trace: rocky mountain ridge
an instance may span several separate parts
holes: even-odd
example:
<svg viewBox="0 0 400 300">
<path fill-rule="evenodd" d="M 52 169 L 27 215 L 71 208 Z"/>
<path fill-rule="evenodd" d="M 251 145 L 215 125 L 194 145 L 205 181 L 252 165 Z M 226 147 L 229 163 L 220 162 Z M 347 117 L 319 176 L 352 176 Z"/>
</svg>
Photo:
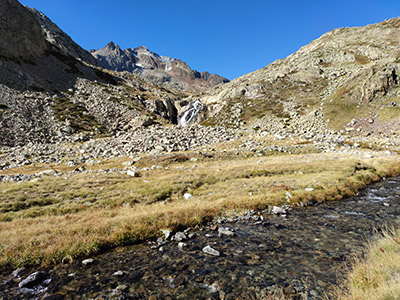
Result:
<svg viewBox="0 0 400 300">
<path fill-rule="evenodd" d="M 400 17 L 376 24 L 360 27 L 336 29 L 325 34 L 286 58 L 278 60 L 264 68 L 235 79 L 225 85 L 215 87 L 201 100 L 212 108 L 208 122 L 225 122 L 223 116 L 226 110 L 236 105 L 241 107 L 239 115 L 233 123 L 236 127 L 245 122 L 251 124 L 262 119 L 266 122 L 276 121 L 287 126 L 293 117 L 307 113 L 317 109 L 323 114 L 328 127 L 350 133 L 368 134 L 372 132 L 383 133 L 387 128 L 399 132 L 399 109 L 390 104 L 400 97 L 400 86 L 397 79 L 400 72 Z"/>
<path fill-rule="evenodd" d="M 196 90 L 201 91 L 216 85 L 229 82 L 229 80 L 216 74 L 211 74 L 207 72 L 200 72 L 193 70 L 184 62 L 178 59 L 160 55 L 142 46 L 135 48 L 130 48 L 123 50 L 117 44 L 110 42 L 104 48 L 97 50 L 88 50 L 99 62 L 102 67 L 107 69 L 121 72 L 126 71 L 134 74 L 147 81 L 163 87 L 184 90 Z"/>
<path fill-rule="evenodd" d="M 88 63 L 92 65 L 97 66 L 98 64 L 97 60 L 93 58 L 90 54 L 76 43 L 64 32 L 44 14 L 36 9 L 25 6 L 34 16 L 40 25 L 44 34 L 45 39 L 50 43 L 62 51 L 64 55 L 69 55 L 75 58 Z"/>
</svg>

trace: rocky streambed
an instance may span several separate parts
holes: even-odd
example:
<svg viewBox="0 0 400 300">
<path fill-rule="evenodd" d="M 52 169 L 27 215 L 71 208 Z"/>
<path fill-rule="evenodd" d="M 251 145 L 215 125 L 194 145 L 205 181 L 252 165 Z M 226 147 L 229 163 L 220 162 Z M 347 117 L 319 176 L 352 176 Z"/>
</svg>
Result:
<svg viewBox="0 0 400 300">
<path fill-rule="evenodd" d="M 307 207 L 289 210 L 276 208 L 273 212 L 249 212 L 243 216 L 221 219 L 205 227 L 194 229 L 187 228 L 178 233 L 165 233 L 167 237 L 141 245 L 120 248 L 85 260 L 49 268 L 17 270 L 12 274 L 4 274 L 0 279 L 0 299 L 27 299 L 31 298 L 46 299 L 183 299 L 258 299 L 279 288 L 295 299 L 320 299 L 337 284 L 343 274 L 345 262 L 355 255 L 361 255 L 368 240 L 379 237 L 379 231 L 387 226 L 397 226 L 400 222 L 400 176 L 372 185 L 355 197 L 336 202 L 311 204 Z M 41 272 L 32 275 L 36 270 Z"/>
</svg>

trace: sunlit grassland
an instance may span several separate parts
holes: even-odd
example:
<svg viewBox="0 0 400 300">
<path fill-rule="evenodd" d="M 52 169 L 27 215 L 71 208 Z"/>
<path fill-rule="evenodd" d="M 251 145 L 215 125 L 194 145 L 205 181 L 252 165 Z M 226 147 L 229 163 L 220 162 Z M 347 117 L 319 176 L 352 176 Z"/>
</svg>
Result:
<svg viewBox="0 0 400 300">
<path fill-rule="evenodd" d="M 365 259 L 358 258 L 353 262 L 352 266 L 343 283 L 337 293 L 334 297 L 341 300 L 391 300 L 400 299 L 400 230 L 396 229 L 391 232 L 386 232 L 383 238 L 370 244 L 367 250 Z"/>
<path fill-rule="evenodd" d="M 34 182 L 0 184 L 0 266 L 4 270 L 12 267 L 56 263 L 63 259 L 67 261 L 97 253 L 109 248 L 138 242 L 160 235 L 159 229 L 164 228 L 175 230 L 189 226 L 196 226 L 219 216 L 239 213 L 247 209 L 261 209 L 286 203 L 297 205 L 301 202 L 334 200 L 353 195 L 367 184 L 386 176 L 396 175 L 400 169 L 399 161 L 396 156 L 365 159 L 358 157 L 351 157 L 344 154 L 326 153 L 327 154 L 280 155 L 265 157 L 240 157 L 228 160 L 216 159 L 163 163 L 160 156 L 160 167 L 141 172 L 141 177 L 133 177 L 119 173 L 74 174 L 70 176 L 45 176 Z M 109 167 L 120 167 L 125 158 L 99 164 Z M 182 196 L 188 192 L 194 196 L 188 200 Z M 145 157 L 141 162 L 143 167 L 146 161 Z M 314 191 L 304 191 L 308 187 Z M 154 158 L 147 163 L 154 163 Z"/>
</svg>

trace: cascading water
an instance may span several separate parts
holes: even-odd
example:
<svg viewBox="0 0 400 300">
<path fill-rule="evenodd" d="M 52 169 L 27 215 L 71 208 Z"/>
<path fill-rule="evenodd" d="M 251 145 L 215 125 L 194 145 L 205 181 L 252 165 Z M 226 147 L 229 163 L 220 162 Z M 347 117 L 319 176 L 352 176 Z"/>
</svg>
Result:
<svg viewBox="0 0 400 300">
<path fill-rule="evenodd" d="M 202 102 L 199 100 L 195 100 L 195 101 L 191 103 L 189 109 L 186 110 L 181 116 L 178 120 L 178 125 L 188 125 L 192 123 L 197 120 L 198 117 L 204 106 Z"/>
</svg>

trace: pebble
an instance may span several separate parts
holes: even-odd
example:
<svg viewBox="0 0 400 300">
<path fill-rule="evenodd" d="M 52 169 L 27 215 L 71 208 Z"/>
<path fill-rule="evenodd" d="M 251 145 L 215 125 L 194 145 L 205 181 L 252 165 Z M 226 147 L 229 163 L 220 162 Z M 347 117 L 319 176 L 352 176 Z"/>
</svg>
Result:
<svg viewBox="0 0 400 300">
<path fill-rule="evenodd" d="M 215 256 L 220 256 L 220 252 L 212 248 L 212 247 L 208 245 L 202 249 L 203 252 L 210 255 Z"/>
<path fill-rule="evenodd" d="M 187 244 L 183 242 L 179 242 L 178 245 L 179 248 L 182 249 L 187 246 Z"/>
<path fill-rule="evenodd" d="M 86 259 L 82 261 L 82 264 L 86 266 L 89 265 L 93 264 L 94 260 L 90 258 L 88 259 Z"/>
<path fill-rule="evenodd" d="M 112 274 L 112 276 L 116 276 L 119 277 L 125 275 L 123 274 L 125 273 L 120 270 L 117 271 Z"/>
<path fill-rule="evenodd" d="M 171 231 L 170 231 L 166 229 L 162 229 L 160 230 L 164 235 L 165 239 L 168 239 L 171 235 Z"/>
<path fill-rule="evenodd" d="M 234 232 L 227 228 L 219 227 L 218 230 L 219 236 L 223 235 L 230 236 L 234 236 L 235 234 Z"/>
<path fill-rule="evenodd" d="M 186 234 L 183 232 L 177 232 L 174 237 L 174 240 L 178 241 L 179 243 L 179 241 L 186 240 L 187 238 Z"/>
</svg>

